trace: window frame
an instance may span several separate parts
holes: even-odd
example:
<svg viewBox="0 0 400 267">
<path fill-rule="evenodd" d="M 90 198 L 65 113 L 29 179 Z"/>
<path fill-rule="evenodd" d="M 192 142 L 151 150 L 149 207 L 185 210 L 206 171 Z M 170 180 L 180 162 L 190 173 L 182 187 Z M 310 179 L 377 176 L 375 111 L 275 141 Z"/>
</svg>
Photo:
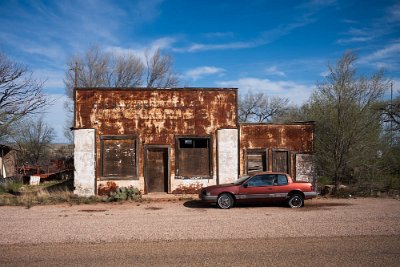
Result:
<svg viewBox="0 0 400 267">
<path fill-rule="evenodd" d="M 181 135 L 179 136 L 175 136 L 175 177 L 178 178 L 182 178 L 186 179 L 197 178 L 201 177 L 203 179 L 211 179 L 213 176 L 213 137 L 210 135 L 201 136 L 187 135 Z M 209 159 L 209 171 L 208 175 L 181 175 L 180 173 L 179 152 L 181 148 L 180 147 L 180 140 L 183 139 L 207 139 L 208 143 L 208 147 L 209 151 L 208 155 Z"/>
<path fill-rule="evenodd" d="M 101 136 L 100 137 L 100 180 L 138 180 L 139 178 L 138 174 L 139 164 L 138 149 L 139 141 L 137 136 L 135 135 L 103 135 Z M 132 174 L 133 175 L 123 176 L 105 176 L 104 173 L 104 159 L 105 161 L 104 154 L 104 141 L 106 141 L 107 140 L 133 140 L 135 145 L 135 169 Z"/>
<path fill-rule="evenodd" d="M 265 164 L 265 170 L 262 170 L 262 172 L 267 172 L 269 169 L 269 149 L 267 148 L 244 148 L 244 160 L 245 158 L 244 165 L 245 165 L 244 168 L 245 174 L 252 175 L 252 174 L 257 172 L 258 171 L 251 172 L 249 173 L 248 169 L 249 165 L 248 158 L 249 154 L 256 153 L 261 153 L 265 155 L 265 162 L 262 163 Z"/>
</svg>

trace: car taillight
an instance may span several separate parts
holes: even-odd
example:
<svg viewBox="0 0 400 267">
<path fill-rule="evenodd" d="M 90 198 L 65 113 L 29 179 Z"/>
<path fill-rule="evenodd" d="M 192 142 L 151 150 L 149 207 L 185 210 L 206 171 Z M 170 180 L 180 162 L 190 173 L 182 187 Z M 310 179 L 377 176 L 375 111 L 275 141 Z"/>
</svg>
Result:
<svg viewBox="0 0 400 267">
<path fill-rule="evenodd" d="M 311 186 L 311 191 L 315 191 L 314 185 L 312 183 Z"/>
</svg>

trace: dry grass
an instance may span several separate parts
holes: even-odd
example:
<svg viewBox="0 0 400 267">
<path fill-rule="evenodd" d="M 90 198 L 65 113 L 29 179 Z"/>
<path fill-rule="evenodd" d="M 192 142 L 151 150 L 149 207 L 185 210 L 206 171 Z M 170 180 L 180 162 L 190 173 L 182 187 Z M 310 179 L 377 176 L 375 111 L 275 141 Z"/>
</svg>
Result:
<svg viewBox="0 0 400 267">
<path fill-rule="evenodd" d="M 74 194 L 67 188 L 61 188 L 54 190 L 49 191 L 45 188 L 41 187 L 32 187 L 26 188 L 26 187 L 15 194 L 5 193 L 7 194 L 0 194 L 0 206 L 22 206 L 31 207 L 35 205 L 43 205 L 64 203 L 75 204 L 86 204 L 98 202 L 103 201 L 103 199 L 98 197 L 79 197 Z"/>
</svg>

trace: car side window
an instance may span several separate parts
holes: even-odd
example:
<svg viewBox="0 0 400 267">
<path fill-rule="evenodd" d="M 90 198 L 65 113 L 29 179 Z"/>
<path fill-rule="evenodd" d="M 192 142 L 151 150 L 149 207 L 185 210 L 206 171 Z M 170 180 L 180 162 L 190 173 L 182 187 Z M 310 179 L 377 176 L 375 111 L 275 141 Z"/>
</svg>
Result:
<svg viewBox="0 0 400 267">
<path fill-rule="evenodd" d="M 288 183 L 288 181 L 286 175 L 280 174 L 279 174 L 277 178 L 277 185 L 287 185 Z"/>
<path fill-rule="evenodd" d="M 248 186 L 272 186 L 274 182 L 274 178 L 269 175 L 256 175 L 253 177 L 247 182 Z"/>
</svg>

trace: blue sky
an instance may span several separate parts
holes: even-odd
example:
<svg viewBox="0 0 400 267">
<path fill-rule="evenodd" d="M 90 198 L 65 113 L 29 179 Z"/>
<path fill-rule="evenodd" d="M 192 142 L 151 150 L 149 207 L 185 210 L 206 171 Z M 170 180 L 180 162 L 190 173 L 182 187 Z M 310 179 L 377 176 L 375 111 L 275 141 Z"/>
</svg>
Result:
<svg viewBox="0 0 400 267">
<path fill-rule="evenodd" d="M 359 58 L 357 66 L 361 74 L 371 73 L 380 68 L 385 68 L 387 77 L 394 80 L 396 90 L 400 88 L 400 1 L 315 0 L 307 1 L 244 1 L 236 0 L 216 1 L 202 0 L 196 1 L 160 0 L 116 1 L 108 0 L 34 1 L 0 0 L 0 50 L 14 60 L 28 65 L 39 79 L 46 80 L 45 91 L 58 102 L 45 114 L 45 118 L 57 131 L 59 142 L 64 140 L 62 129 L 65 118 L 63 108 L 65 98 L 63 81 L 67 61 L 72 55 L 83 52 L 93 45 L 98 45 L 103 49 L 117 53 L 133 52 L 139 54 L 159 48 L 165 53 L 171 54 L 174 59 L 174 68 L 181 78 L 181 86 L 208 87 L 238 87 L 240 92 L 264 92 L 268 95 L 288 97 L 293 104 L 300 104 L 307 100 L 317 81 L 322 81 L 329 63 L 334 63 L 345 51 L 350 49 L 356 52 Z"/>
</svg>

